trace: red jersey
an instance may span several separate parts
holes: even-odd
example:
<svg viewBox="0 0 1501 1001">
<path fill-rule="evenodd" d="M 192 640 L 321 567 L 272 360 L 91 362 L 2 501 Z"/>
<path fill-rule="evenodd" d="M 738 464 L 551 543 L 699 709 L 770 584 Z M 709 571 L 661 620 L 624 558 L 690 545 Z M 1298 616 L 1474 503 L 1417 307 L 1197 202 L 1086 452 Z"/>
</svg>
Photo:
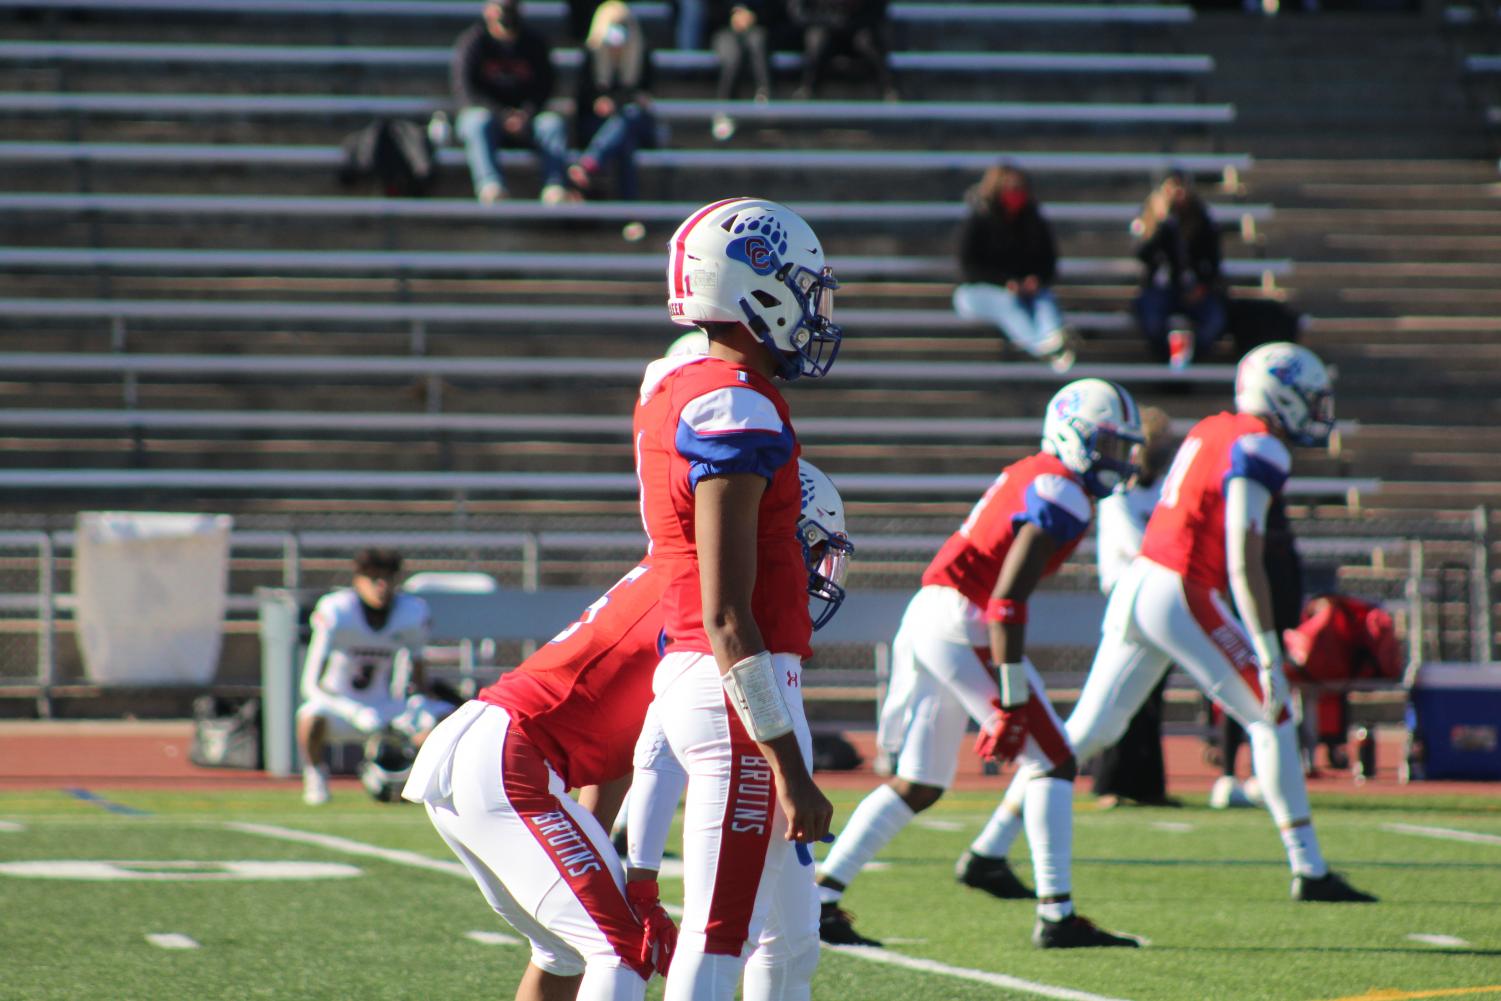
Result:
<svg viewBox="0 0 1501 1001">
<path fill-rule="evenodd" d="M 1048 533 L 1059 545 L 1044 571 L 1051 575 L 1076 548 L 1092 520 L 1093 506 L 1081 480 L 1052 455 L 1039 453 L 1008 466 L 987 490 L 955 534 L 949 538 L 923 574 L 922 585 L 943 585 L 957 590 L 983 609 L 992 595 L 1007 553 L 1021 523 L 1032 522 Z"/>
<path fill-rule="evenodd" d="M 703 625 L 695 526 L 694 489 L 704 475 L 753 472 L 769 481 L 758 510 L 757 576 L 752 594 L 752 613 L 770 652 L 809 656 L 812 629 L 807 600 L 808 572 L 795 531 L 802 507 L 797 443 L 785 400 L 769 380 L 750 369 L 709 355 L 660 359 L 648 367 L 635 412 L 633 426 L 643 523 L 653 564 L 669 575 L 663 599 L 668 650 L 712 653 Z"/>
<path fill-rule="evenodd" d="M 1144 556 L 1202 586 L 1224 592 L 1229 586 L 1226 555 L 1225 484 L 1233 477 L 1247 477 L 1265 486 L 1273 496 L 1280 492 L 1290 472 L 1291 458 L 1285 445 L 1268 431 L 1266 421 L 1253 415 L 1222 412 L 1198 422 L 1183 442 L 1163 480 L 1160 499 L 1147 525 L 1140 553 Z"/>
<path fill-rule="evenodd" d="M 652 678 L 662 653 L 662 615 L 658 605 L 669 575 L 646 562 L 631 571 L 545 646 L 476 696 L 481 700 L 508 709 L 515 723 L 571 788 L 605 782 L 630 772 L 634 747 L 652 696 Z"/>
</svg>

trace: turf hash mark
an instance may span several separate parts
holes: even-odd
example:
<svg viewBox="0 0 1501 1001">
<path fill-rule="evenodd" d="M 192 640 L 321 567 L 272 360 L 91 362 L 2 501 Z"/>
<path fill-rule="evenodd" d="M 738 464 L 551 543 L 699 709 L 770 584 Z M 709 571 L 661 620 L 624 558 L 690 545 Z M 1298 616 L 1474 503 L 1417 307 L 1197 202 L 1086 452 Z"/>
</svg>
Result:
<svg viewBox="0 0 1501 1001">
<path fill-rule="evenodd" d="M 1501 836 L 1437 827 L 1399 823 L 1382 824 L 1382 829 L 1393 832 L 1440 839 L 1501 846 Z"/>
<path fill-rule="evenodd" d="M 172 950 L 188 950 L 200 948 L 200 944 L 189 936 L 179 933 L 154 933 L 145 935 L 147 942 L 160 948 Z"/>
</svg>

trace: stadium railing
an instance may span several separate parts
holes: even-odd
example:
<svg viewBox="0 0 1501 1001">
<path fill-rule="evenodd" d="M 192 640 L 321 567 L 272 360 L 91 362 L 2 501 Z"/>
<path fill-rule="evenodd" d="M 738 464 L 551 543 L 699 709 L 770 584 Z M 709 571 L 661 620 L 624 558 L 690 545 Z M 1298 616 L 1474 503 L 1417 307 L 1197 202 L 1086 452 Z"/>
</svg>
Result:
<svg viewBox="0 0 1501 1001">
<path fill-rule="evenodd" d="M 0 247 L 0 266 L 27 271 L 58 269 L 68 270 L 317 273 L 438 273 L 554 275 L 590 274 L 602 277 L 627 278 L 659 277 L 662 265 L 658 255 L 573 252 L 370 251 L 333 251 L 111 248 L 31 247 Z M 957 267 L 952 257 L 852 256 L 841 256 L 837 268 L 841 279 L 954 279 Z M 1066 257 L 1059 262 L 1060 280 L 1107 279 L 1136 280 L 1142 266 L 1132 258 Z M 1293 272 L 1293 262 L 1287 258 L 1225 260 L 1222 264 L 1222 277 L 1231 281 L 1253 281 L 1269 287 Z"/>
<path fill-rule="evenodd" d="M 636 161 L 644 169 L 718 169 L 734 167 L 761 170 L 909 171 L 981 171 L 1003 160 L 1038 173 L 1100 175 L 1156 175 L 1176 168 L 1200 176 L 1220 174 L 1231 188 L 1237 175 L 1250 169 L 1254 161 L 1250 154 L 1004 150 L 982 152 L 935 150 L 862 151 L 858 150 L 666 149 L 639 151 Z M 344 155 L 337 145 L 310 145 L 72 142 L 0 142 L 0 163 L 69 161 L 74 163 L 137 164 L 160 166 L 213 165 L 331 168 L 339 165 Z M 464 168 L 466 161 L 462 149 L 439 150 L 440 164 Z M 506 150 L 502 155 L 507 164 L 535 162 L 532 153 Z"/>
<path fill-rule="evenodd" d="M 506 200 L 490 205 L 477 204 L 472 198 L 393 199 L 328 196 L 98 194 L 63 194 L 48 192 L 0 192 L 0 210 L 18 213 L 90 213 L 115 215 L 188 216 L 295 216 L 304 217 L 436 219 L 453 222 L 521 221 L 555 223 L 559 221 L 650 222 L 675 224 L 698 207 L 697 203 L 670 201 L 601 202 L 549 205 L 527 200 Z M 968 210 L 962 201 L 798 201 L 797 212 L 811 223 L 831 222 L 878 225 L 959 222 Z M 1128 224 L 1141 212 L 1138 202 L 1047 202 L 1039 207 L 1052 223 Z M 1275 214 L 1272 205 L 1256 203 L 1210 203 L 1207 207 L 1219 225 L 1240 227 L 1267 222 Z"/>
<path fill-rule="evenodd" d="M 198 45 L 125 41 L 114 42 L 0 41 L 0 62 L 184 65 L 207 64 L 219 68 L 230 66 L 340 66 L 419 67 L 447 71 L 452 55 L 451 47 L 222 44 Z M 1150 75 L 1203 75 L 1213 72 L 1214 60 L 1207 55 L 1138 53 L 940 51 L 894 51 L 889 59 L 894 70 L 912 72 Z M 720 59 L 710 51 L 662 49 L 652 53 L 655 68 L 671 72 L 710 72 L 718 69 Z M 580 49 L 556 48 L 551 56 L 555 67 L 574 70 L 583 62 Z M 800 54 L 781 51 L 772 57 L 775 70 L 794 70 L 803 63 Z"/>
<path fill-rule="evenodd" d="M 382 17 L 473 21 L 477 18 L 475 4 L 469 0 L 257 0 L 253 4 L 239 0 L 3 0 L 0 9 L 75 10 L 245 16 L 306 16 L 351 15 L 363 18 Z M 1166 25 L 1193 21 L 1195 11 L 1186 4 L 1125 3 L 959 3 L 897 2 L 890 5 L 889 16 L 898 21 L 1070 22 L 1083 25 L 1105 23 Z M 559 0 L 528 0 L 527 17 L 534 20 L 563 20 L 567 15 L 567 5 Z M 632 7 L 644 20 L 664 20 L 670 16 L 671 5 L 657 0 L 639 0 Z"/>
<path fill-rule="evenodd" d="M 417 328 L 413 336 L 420 341 L 428 325 L 459 324 L 618 327 L 661 329 L 663 310 L 657 306 L 601 305 L 558 303 L 503 303 L 491 304 L 232 300 L 17 298 L 0 300 L 0 317 L 8 319 L 95 319 L 109 321 L 116 337 L 128 337 L 131 321 L 203 320 L 221 323 L 299 322 L 308 324 L 353 322 L 410 324 Z M 862 331 L 945 332 L 989 330 L 985 325 L 960 317 L 950 309 L 840 309 L 841 322 Z M 1126 313 L 1070 310 L 1065 317 L 1074 327 L 1097 332 L 1123 333 L 1133 330 L 1135 321 Z"/>
<path fill-rule="evenodd" d="M 903 102 L 841 100 L 757 102 L 746 100 L 659 99 L 652 106 L 660 120 L 705 122 L 718 114 L 729 114 L 744 122 L 776 123 L 784 127 L 853 122 L 910 125 L 917 122 L 992 124 L 1145 126 L 1150 125 L 1210 126 L 1234 122 L 1234 105 L 1201 103 L 915 101 Z M 408 116 L 425 117 L 450 105 L 446 98 L 368 95 L 290 94 L 87 93 L 11 91 L 0 93 L 0 112 L 17 115 L 202 116 Z"/>
</svg>

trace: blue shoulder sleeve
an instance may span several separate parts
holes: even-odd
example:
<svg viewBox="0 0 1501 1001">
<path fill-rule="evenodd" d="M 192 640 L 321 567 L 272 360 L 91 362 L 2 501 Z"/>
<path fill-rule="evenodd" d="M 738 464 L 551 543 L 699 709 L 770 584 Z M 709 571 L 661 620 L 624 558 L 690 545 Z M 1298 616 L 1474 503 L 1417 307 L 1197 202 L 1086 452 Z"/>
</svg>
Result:
<svg viewBox="0 0 1501 1001">
<path fill-rule="evenodd" d="M 713 390 L 689 402 L 682 411 L 675 436 L 675 448 L 689 463 L 690 486 L 694 488 L 705 475 L 746 472 L 758 474 L 768 480 L 792 458 L 795 445 L 791 429 L 784 424 L 770 399 L 748 386 L 730 386 Z"/>
<path fill-rule="evenodd" d="M 1291 458 L 1286 446 L 1277 438 L 1268 434 L 1254 434 L 1240 437 L 1232 445 L 1230 463 L 1225 479 L 1244 477 L 1265 486 L 1274 496 L 1280 492 L 1290 474 Z"/>
<path fill-rule="evenodd" d="M 1092 517 L 1092 507 L 1081 486 L 1068 478 L 1052 474 L 1047 474 L 1036 478 L 1026 489 L 1023 510 L 1013 517 L 1013 525 L 1022 522 L 1032 522 L 1049 534 L 1060 545 L 1079 539 L 1087 529 Z"/>
</svg>

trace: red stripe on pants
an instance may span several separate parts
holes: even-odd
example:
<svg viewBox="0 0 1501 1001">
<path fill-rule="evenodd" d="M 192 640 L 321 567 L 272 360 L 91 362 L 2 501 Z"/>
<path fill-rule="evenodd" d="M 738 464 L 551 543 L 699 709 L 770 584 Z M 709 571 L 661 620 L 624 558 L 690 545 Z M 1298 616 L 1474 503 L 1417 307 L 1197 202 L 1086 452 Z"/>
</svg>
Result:
<svg viewBox="0 0 1501 1001">
<path fill-rule="evenodd" d="M 524 823 L 620 958 L 644 979 L 650 979 L 653 967 L 639 961 L 639 949 L 645 932 L 618 887 L 609 868 L 588 837 L 549 789 L 549 770 L 541 753 L 514 723 L 508 729 L 502 751 L 503 794 Z"/>
<path fill-rule="evenodd" d="M 1214 591 L 1185 578 L 1181 581 L 1186 601 L 1192 616 L 1207 636 L 1251 690 L 1257 702 L 1263 702 L 1264 696 L 1260 680 L 1260 665 L 1241 628 L 1224 617 L 1217 602 L 1213 600 Z M 1290 718 L 1290 711 L 1284 706 L 1278 720 L 1279 724 Z"/>
<path fill-rule="evenodd" d="M 719 838 L 719 852 L 707 921 L 705 953 L 739 956 L 748 936 L 750 920 L 764 869 L 777 801 L 772 769 L 752 740 L 726 694 L 725 705 L 729 726 L 732 757 L 726 807 Z"/>
</svg>

